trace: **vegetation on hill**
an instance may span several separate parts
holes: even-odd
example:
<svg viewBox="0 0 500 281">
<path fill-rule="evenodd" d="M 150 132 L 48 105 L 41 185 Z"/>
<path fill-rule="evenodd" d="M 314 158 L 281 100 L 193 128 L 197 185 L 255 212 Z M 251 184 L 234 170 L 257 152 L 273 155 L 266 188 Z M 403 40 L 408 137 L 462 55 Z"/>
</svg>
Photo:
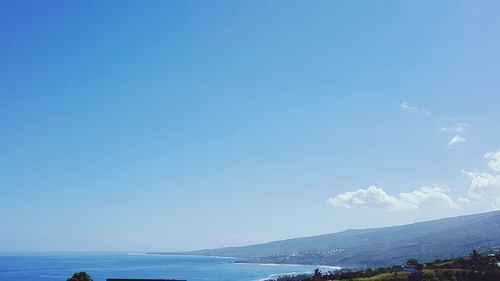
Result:
<svg viewBox="0 0 500 281">
<path fill-rule="evenodd" d="M 69 281 L 93 281 L 93 280 L 89 274 L 85 272 L 76 272 L 78 273 L 74 273 L 72 277 L 66 280 Z"/>
<path fill-rule="evenodd" d="M 473 251 L 468 257 L 455 259 L 439 260 L 421 265 L 417 260 L 413 259 L 408 260 L 405 266 L 382 267 L 376 269 L 366 268 L 354 271 L 347 269 L 339 270 L 334 272 L 322 273 L 317 269 L 312 275 L 282 276 L 273 281 L 322 281 L 331 280 L 354 281 L 500 281 L 500 269 L 498 263 L 500 259 L 500 253 L 492 254 L 481 254 L 477 251 Z M 403 270 L 412 271 L 413 268 L 415 272 L 406 272 Z"/>
<path fill-rule="evenodd" d="M 342 232 L 309 237 L 292 239 L 242 247 L 234 247 L 191 252 L 190 254 L 238 257 L 243 258 L 242 262 L 255 263 L 314 264 L 354 267 L 378 267 L 404 263 L 408 259 L 412 257 L 422 261 L 429 261 L 446 258 L 465 256 L 473 249 L 477 249 L 483 252 L 487 252 L 500 247 L 500 236 L 498 231 L 500 227 L 500 211 L 443 219 L 399 226 L 370 229 L 349 230 Z"/>
</svg>

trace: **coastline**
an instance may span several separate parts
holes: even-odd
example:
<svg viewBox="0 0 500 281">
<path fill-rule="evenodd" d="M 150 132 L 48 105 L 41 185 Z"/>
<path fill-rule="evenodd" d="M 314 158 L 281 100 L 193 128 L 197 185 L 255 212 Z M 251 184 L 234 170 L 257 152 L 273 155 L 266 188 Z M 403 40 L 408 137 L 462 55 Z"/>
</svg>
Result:
<svg viewBox="0 0 500 281">
<path fill-rule="evenodd" d="M 147 252 L 143 254 L 150 255 L 169 256 L 183 256 L 200 257 L 215 258 L 230 259 L 241 260 L 244 258 L 236 257 L 225 256 L 207 255 L 192 254 L 186 253 L 172 253 L 164 252 L 166 253 L 160 252 Z"/>
<path fill-rule="evenodd" d="M 277 263 L 262 263 L 244 262 L 233 262 L 236 264 L 249 264 L 267 266 L 288 266 L 293 267 L 310 266 L 320 268 L 327 268 L 333 270 L 339 270 L 346 267 L 335 266 L 329 265 L 307 264 L 297 264 Z"/>
<path fill-rule="evenodd" d="M 314 270 L 315 265 L 300 265 L 260 264 L 256 263 L 252 264 L 235 263 L 236 259 L 229 257 L 221 257 L 197 255 L 175 254 L 152 254 L 144 252 L 134 251 L 132 252 L 115 252 L 107 254 L 98 253 L 93 255 L 76 255 L 69 253 L 62 255 L 37 255 L 21 256 L 3 257 L 1 261 L 3 266 L 0 270 L 0 280 L 34 280 L 55 281 L 66 280 L 68 276 L 74 273 L 76 269 L 87 269 L 88 273 L 96 280 L 103 281 L 112 276 L 125 276 L 145 278 L 162 278 L 166 277 L 179 278 L 196 281 L 211 280 L 222 280 L 217 277 L 225 276 L 232 281 L 253 281 L 275 279 L 279 276 L 308 274 Z M 321 270 L 326 272 L 332 269 L 322 266 Z M 25 272 L 29 272 L 29 279 L 23 279 Z M 40 276 L 50 276 L 44 279 Z M 31 261 L 26 264 L 23 260 Z M 13 268 L 7 271 L 6 268 Z M 190 270 L 186 271 L 187 266 Z"/>
<path fill-rule="evenodd" d="M 183 256 L 200 257 L 213 258 L 230 259 L 234 259 L 233 264 L 249 264 L 267 266 L 288 266 L 292 267 L 307 266 L 311 266 L 321 268 L 327 268 L 333 270 L 339 270 L 346 267 L 335 266 L 333 265 L 310 264 L 290 263 L 265 263 L 247 262 L 244 258 L 238 257 L 223 256 L 209 255 L 186 254 L 181 253 L 155 252 L 146 252 L 145 255 L 151 255 L 174 256 Z"/>
</svg>

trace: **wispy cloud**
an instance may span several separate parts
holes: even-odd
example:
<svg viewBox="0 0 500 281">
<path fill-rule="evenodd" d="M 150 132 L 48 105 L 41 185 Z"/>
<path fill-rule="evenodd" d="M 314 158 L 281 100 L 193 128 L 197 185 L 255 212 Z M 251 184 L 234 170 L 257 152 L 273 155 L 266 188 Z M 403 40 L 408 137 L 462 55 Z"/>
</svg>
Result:
<svg viewBox="0 0 500 281">
<path fill-rule="evenodd" d="M 456 123 L 455 125 L 448 127 L 440 127 L 438 131 L 442 133 L 451 133 L 455 134 L 449 141 L 447 144 L 448 148 L 452 148 L 459 144 L 464 143 L 468 142 L 467 141 L 465 137 L 468 133 L 468 127 L 469 125 L 465 123 Z"/>
<path fill-rule="evenodd" d="M 469 132 L 468 131 L 467 129 L 469 125 L 466 123 L 456 123 L 456 124 L 450 127 L 442 127 L 438 130 L 441 132 L 445 132 L 443 133 L 450 132 L 456 133 L 458 134 L 465 135 Z"/>
<path fill-rule="evenodd" d="M 465 143 L 467 142 L 465 138 L 459 135 L 455 135 L 447 144 L 448 147 L 451 148 L 461 143 Z"/>
<path fill-rule="evenodd" d="M 417 190 L 407 193 L 400 193 L 397 197 L 389 195 L 382 189 L 375 186 L 371 186 L 364 189 L 362 188 L 352 192 L 346 192 L 328 199 L 327 203 L 337 207 L 352 208 L 358 208 L 375 209 L 391 211 L 416 210 L 422 207 L 429 208 L 456 208 L 460 207 L 446 193 L 450 190 L 442 185 L 433 185 L 431 186 L 425 186 Z"/>
<path fill-rule="evenodd" d="M 405 102 L 404 101 L 401 105 L 402 108 L 406 110 L 413 111 L 419 111 L 419 109 L 418 108 L 414 106 L 409 104 L 410 103 Z"/>
<path fill-rule="evenodd" d="M 426 114 L 430 114 L 431 113 L 427 110 L 424 110 L 420 109 L 417 107 L 408 103 L 409 102 L 403 102 L 401 105 L 401 107 L 405 110 L 417 112 L 421 112 Z"/>
<path fill-rule="evenodd" d="M 437 130 L 441 133 L 447 133 L 452 134 L 447 144 L 447 148 L 453 148 L 458 145 L 466 143 L 467 141 L 466 137 L 468 133 L 468 123 L 459 122 L 459 119 L 455 118 L 450 118 L 449 121 L 455 121 L 456 123 L 449 127 L 442 127 Z M 430 111 L 422 109 L 405 101 L 401 103 L 401 108 L 407 111 L 415 112 L 419 112 L 427 114 L 430 114 Z"/>
</svg>

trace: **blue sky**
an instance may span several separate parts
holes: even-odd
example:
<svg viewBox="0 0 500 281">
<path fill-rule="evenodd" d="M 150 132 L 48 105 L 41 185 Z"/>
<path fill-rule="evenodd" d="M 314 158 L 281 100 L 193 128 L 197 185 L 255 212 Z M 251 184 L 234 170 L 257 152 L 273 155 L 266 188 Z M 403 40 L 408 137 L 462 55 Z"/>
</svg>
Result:
<svg viewBox="0 0 500 281">
<path fill-rule="evenodd" d="M 69 1 L 3 1 L 0 8 L 0 251 L 97 250 L 184 250 L 245 244 L 359 228 L 400 224 L 429 219 L 494 210 L 500 207 L 500 70 L 500 3 L 496 1 L 214 1 Z"/>
</svg>

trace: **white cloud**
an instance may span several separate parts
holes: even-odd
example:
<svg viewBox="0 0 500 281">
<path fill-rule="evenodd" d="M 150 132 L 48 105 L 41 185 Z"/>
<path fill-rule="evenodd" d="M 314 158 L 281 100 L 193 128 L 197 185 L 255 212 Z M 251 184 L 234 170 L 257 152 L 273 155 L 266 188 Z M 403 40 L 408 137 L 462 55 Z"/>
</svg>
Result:
<svg viewBox="0 0 500 281">
<path fill-rule="evenodd" d="M 438 130 L 441 132 L 452 132 L 457 134 L 466 135 L 468 132 L 467 128 L 469 125 L 465 123 L 457 123 L 453 126 L 449 127 L 443 127 Z"/>
<path fill-rule="evenodd" d="M 468 124 L 464 123 L 457 123 L 453 126 L 449 127 L 443 127 L 439 128 L 439 132 L 444 133 L 454 133 L 455 135 L 451 138 L 447 144 L 448 148 L 451 148 L 457 145 L 462 143 L 466 143 L 467 141 L 465 137 L 468 133 Z"/>
<path fill-rule="evenodd" d="M 491 152 L 487 152 L 484 156 L 485 159 L 490 160 L 488 163 L 488 167 L 492 170 L 496 172 L 500 172 L 500 150 L 496 150 L 498 151 Z"/>
<path fill-rule="evenodd" d="M 402 108 L 409 111 L 422 112 L 426 114 L 430 114 L 430 111 L 426 110 L 422 110 L 406 102 L 403 102 L 401 105 Z"/>
<path fill-rule="evenodd" d="M 466 139 L 463 137 L 459 135 L 455 135 L 447 144 L 448 147 L 451 148 L 458 144 L 462 143 L 466 143 Z"/>
<path fill-rule="evenodd" d="M 500 175 L 493 175 L 488 173 L 478 172 L 463 171 L 463 173 L 469 177 L 471 181 L 470 187 L 468 191 L 468 195 L 470 199 L 475 200 L 479 200 L 484 201 L 490 203 L 496 210 L 496 206 L 500 206 Z"/>
<path fill-rule="evenodd" d="M 471 200 L 482 201 L 490 203 L 493 209 L 498 209 L 498 206 L 500 206 L 500 174 L 491 173 L 475 171 L 461 171 L 470 178 L 470 187 L 468 191 L 468 196 Z M 488 166 L 493 172 L 500 173 L 500 150 L 496 150 L 498 151 L 487 152 L 484 156 L 485 159 L 489 160 Z"/>
<path fill-rule="evenodd" d="M 414 111 L 418 111 L 420 110 L 416 107 L 407 103 L 408 102 L 403 102 L 401 105 L 402 108 L 406 110 Z"/>
<path fill-rule="evenodd" d="M 469 203 L 471 200 L 469 198 L 461 197 L 456 201 L 463 203 Z"/>
<path fill-rule="evenodd" d="M 460 197 L 455 200 L 448 195 L 450 189 L 443 185 L 438 185 L 424 186 L 417 190 L 396 195 L 391 195 L 387 193 L 381 188 L 374 186 L 359 189 L 355 191 L 342 193 L 328 199 L 327 203 L 337 207 L 374 209 L 390 211 L 404 211 L 422 209 L 426 209 L 449 208 L 447 209 L 460 208 L 465 209 L 474 206 L 488 206 L 493 209 L 498 210 L 500 207 L 500 150 L 484 153 L 484 157 L 488 162 L 488 167 L 492 172 L 468 171 L 462 171 L 470 180 L 470 186 L 466 197 Z M 460 131 L 460 128 L 452 131 L 455 132 Z"/>
<path fill-rule="evenodd" d="M 382 189 L 375 186 L 371 186 L 365 189 L 359 189 L 353 192 L 345 192 L 327 200 L 327 202 L 337 207 L 355 208 L 358 207 L 377 209 L 397 210 L 402 209 L 411 209 L 416 207 L 410 205 L 406 205 L 396 198 L 389 195 L 384 191 Z"/>
<path fill-rule="evenodd" d="M 457 208 L 459 207 L 452 198 L 447 195 L 450 190 L 446 186 L 442 185 L 434 185 L 430 186 L 423 186 L 418 190 L 408 193 L 400 193 L 399 196 L 400 200 L 406 202 L 413 204 L 419 207 L 425 206 L 428 207 L 436 207 Z"/>
<path fill-rule="evenodd" d="M 445 186 L 437 185 L 429 186 L 424 186 L 418 190 L 407 193 L 401 193 L 396 197 L 389 195 L 382 189 L 375 186 L 371 186 L 365 189 L 359 189 L 353 192 L 345 192 L 327 200 L 327 203 L 337 207 L 378 209 L 391 211 L 412 210 L 420 208 L 421 206 L 434 207 L 456 208 L 459 206 L 446 194 L 449 190 Z"/>
</svg>

